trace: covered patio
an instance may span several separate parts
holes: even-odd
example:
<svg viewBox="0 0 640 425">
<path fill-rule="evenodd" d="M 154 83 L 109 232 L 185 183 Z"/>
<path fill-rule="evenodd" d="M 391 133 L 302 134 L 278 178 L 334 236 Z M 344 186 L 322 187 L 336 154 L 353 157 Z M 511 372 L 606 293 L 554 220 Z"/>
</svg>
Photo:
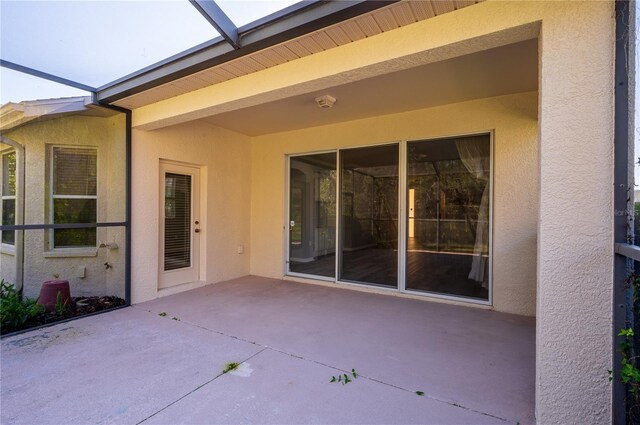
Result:
<svg viewBox="0 0 640 425">
<path fill-rule="evenodd" d="M 250 276 L 153 300 L 116 311 L 2 339 L 2 367 L 1 422 L 6 423 L 168 423 L 440 423 L 455 424 L 534 423 L 535 318 L 393 296 Z M 358 377 L 348 384 L 330 383 L 331 376 L 356 370 Z M 241 363 L 239 368 L 226 374 L 221 373 L 229 361 Z"/>
</svg>

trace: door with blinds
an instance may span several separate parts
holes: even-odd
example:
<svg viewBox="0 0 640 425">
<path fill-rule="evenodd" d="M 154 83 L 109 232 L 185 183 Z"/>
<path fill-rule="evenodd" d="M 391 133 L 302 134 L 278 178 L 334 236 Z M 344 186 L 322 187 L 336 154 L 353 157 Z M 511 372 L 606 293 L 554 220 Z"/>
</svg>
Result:
<svg viewBox="0 0 640 425">
<path fill-rule="evenodd" d="M 161 162 L 160 173 L 160 235 L 159 288 L 166 288 L 185 283 L 199 281 L 200 259 L 200 238 L 201 234 L 200 217 L 199 187 L 200 183 L 200 172 L 199 168 L 165 162 Z"/>
</svg>

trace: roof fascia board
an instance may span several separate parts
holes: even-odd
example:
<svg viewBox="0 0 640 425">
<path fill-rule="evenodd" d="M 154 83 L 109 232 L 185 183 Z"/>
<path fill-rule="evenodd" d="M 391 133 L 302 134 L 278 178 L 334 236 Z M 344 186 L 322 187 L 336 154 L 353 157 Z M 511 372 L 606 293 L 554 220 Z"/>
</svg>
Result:
<svg viewBox="0 0 640 425">
<path fill-rule="evenodd" d="M 312 3 L 307 8 L 256 27 L 244 29 L 241 35 L 242 45 L 250 45 L 272 37 L 281 38 L 276 44 L 289 40 L 375 10 L 389 5 L 399 0 L 385 1 L 372 1 L 368 0 L 356 1 L 334 1 L 323 1 Z"/>
<path fill-rule="evenodd" d="M 262 24 L 245 26 L 239 33 L 241 49 L 236 50 L 221 38 L 204 44 L 202 48 L 197 50 L 191 49 L 175 56 L 173 59 L 164 61 L 99 88 L 97 92 L 97 101 L 105 103 L 110 103 L 192 74 L 295 38 L 394 3 L 399 0 L 372 1 L 358 0 L 356 1 L 324 1 L 309 3 L 303 7 L 290 9 L 285 15 L 276 15 L 275 20 Z"/>
<path fill-rule="evenodd" d="M 301 12 L 303 10 L 315 6 L 323 0 L 302 0 L 287 7 L 244 25 L 239 28 L 239 32 L 243 34 L 253 30 L 290 15 Z"/>
<path fill-rule="evenodd" d="M 203 16 L 223 37 L 227 42 L 233 46 L 236 50 L 240 48 L 239 41 L 239 36 L 237 27 L 218 5 L 214 0 L 188 0 Z"/>
</svg>

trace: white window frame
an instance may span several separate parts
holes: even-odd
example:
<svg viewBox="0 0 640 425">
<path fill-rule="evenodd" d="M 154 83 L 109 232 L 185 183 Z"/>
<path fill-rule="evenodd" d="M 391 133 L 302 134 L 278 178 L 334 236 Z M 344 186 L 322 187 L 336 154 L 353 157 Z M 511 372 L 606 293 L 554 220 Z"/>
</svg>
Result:
<svg viewBox="0 0 640 425">
<path fill-rule="evenodd" d="M 98 157 L 99 151 L 97 146 L 91 145 L 63 145 L 57 144 L 55 145 L 50 145 L 48 150 L 49 172 L 48 181 L 49 185 L 48 196 L 48 208 L 49 206 L 48 219 L 49 223 L 54 223 L 54 199 L 92 199 L 96 201 L 96 222 L 98 222 L 98 200 L 99 172 Z M 54 151 L 58 148 L 67 148 L 89 149 L 94 150 L 96 155 L 96 195 L 54 195 Z M 50 252 L 62 254 L 66 253 L 73 254 L 84 254 L 90 256 L 94 256 L 97 251 L 98 238 L 96 234 L 96 246 L 58 247 L 55 246 L 54 230 L 48 231 L 48 247 Z"/>
<path fill-rule="evenodd" d="M 2 187 L 0 187 L 0 218 L 2 213 L 5 200 L 13 200 L 17 202 L 17 179 L 16 182 L 16 189 L 14 195 L 5 195 L 2 193 Z M 10 232 L 14 232 L 14 243 L 11 244 L 3 242 L 0 235 L 0 242 L 1 244 L 0 249 L 2 253 L 7 253 L 11 254 L 15 253 L 15 230 Z M 8 155 L 12 154 L 16 155 L 16 162 L 17 160 L 17 153 L 15 149 L 11 148 L 0 152 L 0 176 L 3 172 L 4 162 L 4 157 Z M 17 178 L 17 168 L 16 170 L 16 180 Z M 14 215 L 15 213 L 15 206 L 14 208 Z"/>
</svg>

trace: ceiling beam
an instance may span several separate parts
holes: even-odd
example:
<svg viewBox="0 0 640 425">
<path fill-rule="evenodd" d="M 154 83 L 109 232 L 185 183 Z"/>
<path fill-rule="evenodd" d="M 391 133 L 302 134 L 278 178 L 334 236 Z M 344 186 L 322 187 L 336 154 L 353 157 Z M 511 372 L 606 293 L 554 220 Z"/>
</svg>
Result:
<svg viewBox="0 0 640 425">
<path fill-rule="evenodd" d="M 209 68 L 304 35 L 388 5 L 398 0 L 375 1 L 361 0 L 345 1 L 303 1 L 238 29 L 240 49 L 235 49 L 221 37 L 181 53 L 130 75 L 98 88 L 97 98 L 99 102 L 110 103 Z"/>
<path fill-rule="evenodd" d="M 238 28 L 224 12 L 214 0 L 188 0 L 222 36 L 236 50 L 240 48 L 239 41 Z"/>
</svg>

